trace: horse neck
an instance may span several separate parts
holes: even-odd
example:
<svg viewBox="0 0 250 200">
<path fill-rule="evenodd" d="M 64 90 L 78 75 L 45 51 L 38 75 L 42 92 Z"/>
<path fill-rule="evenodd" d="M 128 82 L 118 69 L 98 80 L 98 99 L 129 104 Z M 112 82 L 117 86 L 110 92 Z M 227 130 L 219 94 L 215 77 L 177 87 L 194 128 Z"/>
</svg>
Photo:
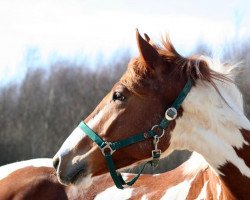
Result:
<svg viewBox="0 0 250 200">
<path fill-rule="evenodd" d="M 184 112 L 182 117 L 176 120 L 176 126 L 171 135 L 170 149 L 186 149 L 197 152 L 202 155 L 219 177 L 222 182 L 235 197 L 241 199 L 245 198 L 241 195 L 246 195 L 250 196 L 250 192 L 246 190 L 250 185 L 250 131 L 250 123 L 243 113 L 242 102 L 239 98 L 241 95 L 236 87 L 231 84 L 218 83 L 218 88 L 221 94 L 218 94 L 212 86 L 202 84 L 198 82 L 184 102 L 183 107 Z"/>
</svg>

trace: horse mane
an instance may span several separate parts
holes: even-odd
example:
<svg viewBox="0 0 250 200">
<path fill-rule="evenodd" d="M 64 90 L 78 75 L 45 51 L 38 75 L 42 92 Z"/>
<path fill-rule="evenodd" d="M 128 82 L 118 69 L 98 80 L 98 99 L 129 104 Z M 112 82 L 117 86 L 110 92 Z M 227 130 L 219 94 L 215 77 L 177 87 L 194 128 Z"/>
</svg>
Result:
<svg viewBox="0 0 250 200">
<path fill-rule="evenodd" d="M 182 76 L 186 77 L 187 78 L 191 78 L 195 84 L 198 80 L 201 80 L 210 83 L 216 90 L 217 88 L 215 81 L 220 81 L 224 82 L 227 81 L 231 82 L 232 81 L 227 75 L 220 72 L 218 72 L 212 69 L 211 66 L 213 63 L 212 59 L 202 55 L 193 55 L 188 57 L 184 57 L 177 52 L 170 39 L 168 35 L 167 35 L 165 41 L 163 38 L 162 41 L 163 47 L 157 47 L 157 50 L 164 59 L 166 62 L 170 62 L 174 64 L 175 66 L 173 73 L 178 73 Z"/>
<path fill-rule="evenodd" d="M 199 55 L 193 55 L 188 57 L 184 57 L 178 53 L 170 40 L 169 36 L 167 35 L 165 40 L 162 38 L 162 46 L 150 43 L 156 49 L 163 59 L 164 65 L 169 65 L 174 66 L 172 71 L 168 76 L 177 75 L 186 79 L 191 78 L 194 84 L 199 80 L 201 80 L 211 84 L 215 88 L 218 93 L 220 93 L 216 85 L 216 81 L 229 82 L 234 82 L 225 74 L 214 70 L 210 67 L 213 63 L 212 59 L 205 56 Z M 132 85 L 140 85 L 148 82 L 144 80 L 150 77 L 150 70 L 145 66 L 146 64 L 141 57 L 130 60 L 132 61 L 129 64 L 128 69 L 124 76 L 122 77 L 121 81 L 126 85 L 133 90 Z M 137 84 L 132 84 L 132 82 L 135 83 Z M 143 80 L 143 83 L 140 81 Z"/>
</svg>

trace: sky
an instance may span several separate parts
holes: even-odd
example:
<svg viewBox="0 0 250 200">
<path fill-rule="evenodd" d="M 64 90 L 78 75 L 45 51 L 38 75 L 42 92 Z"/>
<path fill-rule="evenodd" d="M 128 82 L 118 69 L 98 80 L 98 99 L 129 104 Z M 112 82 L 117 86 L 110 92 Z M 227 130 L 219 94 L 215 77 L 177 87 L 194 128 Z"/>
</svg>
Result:
<svg viewBox="0 0 250 200">
<path fill-rule="evenodd" d="M 121 48 L 130 49 L 133 55 L 137 54 L 135 35 L 135 29 L 138 28 L 141 33 L 146 32 L 155 42 L 160 42 L 162 36 L 168 32 L 172 41 L 180 53 L 187 55 L 192 51 L 199 42 L 204 41 L 213 48 L 217 48 L 221 44 L 226 41 L 236 37 L 243 38 L 248 36 L 250 32 L 250 0 L 158 0 L 156 1 L 148 0 L 48 0 L 36 1 L 30 0 L 0 0 L 0 84 L 4 84 L 12 80 L 18 79 L 24 75 L 27 65 L 32 64 L 39 66 L 50 62 L 59 57 L 78 60 L 87 58 L 94 66 L 97 55 L 101 55 L 106 59 L 110 59 L 116 50 Z M 28 63 L 30 54 L 32 57 L 31 63 Z"/>
</svg>

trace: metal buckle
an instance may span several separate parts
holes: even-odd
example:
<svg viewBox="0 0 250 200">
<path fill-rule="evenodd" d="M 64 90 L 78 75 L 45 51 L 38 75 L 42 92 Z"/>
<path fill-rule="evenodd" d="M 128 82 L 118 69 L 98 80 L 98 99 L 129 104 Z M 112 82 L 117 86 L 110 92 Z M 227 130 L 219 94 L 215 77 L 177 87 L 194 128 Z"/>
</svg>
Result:
<svg viewBox="0 0 250 200">
<path fill-rule="evenodd" d="M 151 163 L 152 167 L 157 167 L 158 166 L 161 155 L 161 150 L 159 149 L 156 149 L 152 150 L 152 158 Z"/>
<path fill-rule="evenodd" d="M 154 129 L 158 128 L 162 130 L 162 131 L 161 135 L 158 136 L 157 134 L 157 137 L 160 138 L 165 134 L 165 130 L 163 129 L 158 125 L 154 125 L 151 129 L 153 132 L 154 130 Z M 156 131 L 156 133 L 157 133 L 157 132 Z"/>
<path fill-rule="evenodd" d="M 159 149 L 156 149 L 152 150 L 152 158 L 155 159 L 159 159 L 161 154 L 161 150 Z M 159 156 L 158 157 L 158 155 L 159 155 Z"/>
<path fill-rule="evenodd" d="M 158 144 L 160 140 L 160 137 L 156 135 L 155 137 L 154 135 L 153 145 L 154 143 L 154 150 L 152 150 L 152 159 L 151 163 L 153 167 L 156 167 L 158 165 L 161 155 L 161 151 L 162 150 L 158 149 Z"/>
<path fill-rule="evenodd" d="M 170 121 L 175 119 L 177 116 L 177 110 L 173 107 L 171 107 L 167 109 L 165 113 L 165 118 Z"/>
<path fill-rule="evenodd" d="M 113 150 L 111 147 L 112 142 L 111 144 L 111 142 L 105 142 L 106 145 L 103 147 L 101 148 L 100 146 L 101 151 L 104 156 L 108 154 L 108 153 L 105 153 L 105 149 L 106 151 L 108 148 L 109 152 L 110 156 L 111 155 L 117 150 Z"/>
</svg>

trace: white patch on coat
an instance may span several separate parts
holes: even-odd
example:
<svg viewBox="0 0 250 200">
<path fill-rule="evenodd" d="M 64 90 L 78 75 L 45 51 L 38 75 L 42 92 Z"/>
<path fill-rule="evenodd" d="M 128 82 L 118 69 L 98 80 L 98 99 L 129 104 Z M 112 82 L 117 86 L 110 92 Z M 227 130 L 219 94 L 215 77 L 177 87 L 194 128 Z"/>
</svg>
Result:
<svg viewBox="0 0 250 200">
<path fill-rule="evenodd" d="M 199 154 L 195 152 L 193 152 L 190 158 L 182 165 L 183 167 L 183 175 L 189 175 L 194 176 L 200 172 L 201 171 L 203 171 L 209 167 L 209 165 L 203 157 Z"/>
<path fill-rule="evenodd" d="M 216 186 L 216 196 L 218 200 L 220 199 L 221 191 L 221 185 L 217 183 Z"/>
<path fill-rule="evenodd" d="M 199 195 L 196 199 L 197 200 L 202 200 L 206 199 L 207 194 L 206 189 L 207 191 L 207 187 L 208 181 L 206 181 L 202 188 L 202 189 Z"/>
<path fill-rule="evenodd" d="M 193 87 L 182 104 L 184 111 L 182 117 L 177 119 L 175 128 L 171 133 L 171 137 L 170 146 L 167 151 L 163 153 L 163 157 L 167 155 L 172 151 L 176 149 L 182 150 L 183 149 L 187 149 L 191 151 L 195 151 L 202 155 L 211 166 L 220 173 L 217 169 L 228 162 L 230 162 L 238 168 L 242 173 L 248 177 L 250 177 L 250 169 L 240 157 L 236 153 L 233 147 L 240 149 L 244 144 L 248 145 L 248 142 L 244 140 L 244 138 L 239 130 L 242 129 L 250 130 L 250 123 L 243 113 L 243 105 L 240 92 L 233 83 L 224 83 L 217 81 L 216 84 L 223 97 L 227 103 L 223 100 L 213 87 L 208 83 L 197 81 L 196 86 Z"/>
<path fill-rule="evenodd" d="M 31 166 L 36 167 L 53 167 L 52 163 L 52 159 L 46 158 L 37 158 L 39 159 L 34 159 L 22 161 L 9 164 L 5 165 L 0 167 L 0 180 L 6 177 L 13 172 L 22 168 Z"/>
<path fill-rule="evenodd" d="M 191 180 L 186 180 L 166 190 L 166 193 L 162 196 L 161 200 L 183 200 L 187 198 L 189 191 L 191 187 L 191 182 L 192 184 L 193 179 L 189 179 Z"/>
<path fill-rule="evenodd" d="M 93 199 L 96 200 L 106 200 L 104 199 L 113 200 L 126 200 L 131 198 L 132 196 L 133 189 L 131 188 L 126 188 L 122 190 L 117 188 L 115 187 L 117 186 L 112 186 L 114 187 L 111 187 L 100 193 Z"/>
<path fill-rule="evenodd" d="M 147 196 L 148 195 L 144 194 L 141 199 L 142 200 L 148 200 Z"/>
</svg>

